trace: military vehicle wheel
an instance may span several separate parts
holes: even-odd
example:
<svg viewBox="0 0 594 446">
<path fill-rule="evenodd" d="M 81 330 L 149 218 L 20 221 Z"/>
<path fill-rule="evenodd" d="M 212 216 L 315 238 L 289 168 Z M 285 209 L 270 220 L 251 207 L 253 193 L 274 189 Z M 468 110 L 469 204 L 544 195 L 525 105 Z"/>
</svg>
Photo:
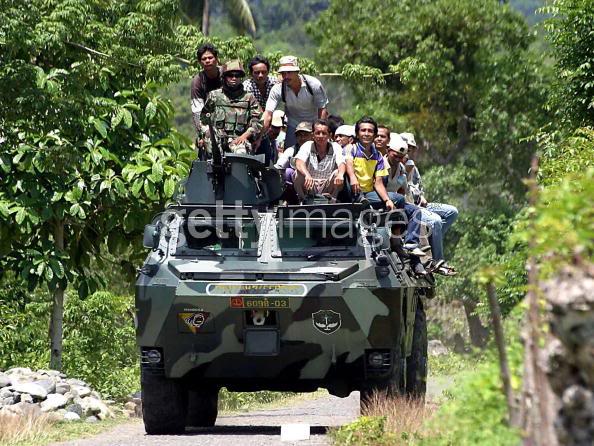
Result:
<svg viewBox="0 0 594 446">
<path fill-rule="evenodd" d="M 392 374 L 390 377 L 380 380 L 368 380 L 360 390 L 360 409 L 361 413 L 364 413 L 368 405 L 374 398 L 374 394 L 381 393 L 385 394 L 388 397 L 394 397 L 403 394 L 403 383 L 404 379 L 403 374 L 403 361 L 400 360 L 400 355 L 399 351 L 395 355 L 395 362 Z"/>
<path fill-rule="evenodd" d="M 198 391 L 192 390 L 188 390 L 188 408 L 186 420 L 186 426 L 199 427 L 211 427 L 215 425 L 218 413 L 218 389 L 212 390 L 202 390 Z"/>
<path fill-rule="evenodd" d="M 409 397 L 416 398 L 424 398 L 426 391 L 428 350 L 427 327 L 426 316 L 422 301 L 419 297 L 417 303 L 413 333 L 412 350 L 411 356 L 406 359 L 406 393 Z"/>
<path fill-rule="evenodd" d="M 143 419 L 147 435 L 154 435 L 180 434 L 184 432 L 187 409 L 187 393 L 182 384 L 178 381 L 161 376 L 157 376 L 142 372 L 141 377 Z"/>
</svg>

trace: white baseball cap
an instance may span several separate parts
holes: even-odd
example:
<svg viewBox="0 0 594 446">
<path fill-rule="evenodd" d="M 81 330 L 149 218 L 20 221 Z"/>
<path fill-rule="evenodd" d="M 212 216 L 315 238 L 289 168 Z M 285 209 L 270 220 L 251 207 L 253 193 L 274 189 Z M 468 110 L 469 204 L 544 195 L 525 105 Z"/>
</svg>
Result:
<svg viewBox="0 0 594 446">
<path fill-rule="evenodd" d="M 282 110 L 275 110 L 273 113 L 272 118 L 271 125 L 275 127 L 283 127 L 284 125 L 284 120 L 285 112 Z"/>
<path fill-rule="evenodd" d="M 392 133 L 390 140 L 388 144 L 388 150 L 393 150 L 405 156 L 408 152 L 408 145 L 406 141 L 398 134 Z"/>
<path fill-rule="evenodd" d="M 341 125 L 336 129 L 335 134 L 336 135 L 340 135 L 354 137 L 355 133 L 354 126 L 348 125 Z"/>
<path fill-rule="evenodd" d="M 401 133 L 400 135 L 407 143 L 409 145 L 416 148 L 417 146 L 415 139 L 413 134 L 408 132 L 404 132 L 406 133 Z"/>
</svg>

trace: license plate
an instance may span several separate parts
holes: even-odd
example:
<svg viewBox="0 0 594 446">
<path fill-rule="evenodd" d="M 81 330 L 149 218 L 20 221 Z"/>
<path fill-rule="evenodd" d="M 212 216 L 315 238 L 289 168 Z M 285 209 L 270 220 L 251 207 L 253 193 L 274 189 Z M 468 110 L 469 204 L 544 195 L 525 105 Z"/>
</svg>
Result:
<svg viewBox="0 0 594 446">
<path fill-rule="evenodd" d="M 255 309 L 289 309 L 289 298 L 260 298 L 238 297 L 230 298 L 230 305 L 232 308 Z"/>
</svg>

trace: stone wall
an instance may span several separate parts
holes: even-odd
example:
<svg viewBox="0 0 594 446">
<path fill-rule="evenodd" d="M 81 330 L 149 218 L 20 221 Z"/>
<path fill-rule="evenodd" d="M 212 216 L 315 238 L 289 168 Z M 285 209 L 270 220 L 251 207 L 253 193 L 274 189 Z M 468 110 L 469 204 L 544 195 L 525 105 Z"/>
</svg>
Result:
<svg viewBox="0 0 594 446">
<path fill-rule="evenodd" d="M 57 421 L 72 421 L 83 420 L 87 422 L 96 422 L 114 416 L 113 410 L 110 406 L 114 401 L 105 400 L 84 381 L 67 377 L 63 373 L 53 370 L 43 370 L 33 371 L 28 368 L 13 368 L 0 373 L 0 415 L 25 415 L 34 416 L 45 413 Z"/>
<path fill-rule="evenodd" d="M 551 403 L 556 414 L 555 429 L 559 445 L 590 446 L 594 444 L 594 264 L 583 265 L 568 267 L 543 287 L 544 297 L 547 303 L 550 327 L 550 338 L 545 351 L 545 367 L 551 387 L 557 398 Z"/>
</svg>

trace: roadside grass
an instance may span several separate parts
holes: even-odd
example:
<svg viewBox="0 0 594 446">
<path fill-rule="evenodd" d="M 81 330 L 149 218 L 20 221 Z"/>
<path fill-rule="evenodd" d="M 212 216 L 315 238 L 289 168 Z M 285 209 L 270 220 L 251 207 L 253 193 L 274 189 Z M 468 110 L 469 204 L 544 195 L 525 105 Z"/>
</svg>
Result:
<svg viewBox="0 0 594 446">
<path fill-rule="evenodd" d="M 55 442 L 91 437 L 123 423 L 132 422 L 143 422 L 137 418 L 130 418 L 120 415 L 95 423 L 87 423 L 83 421 L 59 422 L 44 414 L 37 416 L 14 416 L 0 413 L 0 446 L 43 446 Z M 219 408 L 223 414 L 232 412 L 247 411 L 275 406 L 284 403 L 288 400 L 295 400 L 315 398 L 325 395 L 325 391 L 303 394 L 287 392 L 229 392 L 225 389 L 221 389 Z"/>
<path fill-rule="evenodd" d="M 348 446 L 403 445 L 413 444 L 422 434 L 425 422 L 431 417 L 436 408 L 435 404 L 400 396 L 390 397 L 381 391 L 373 394 L 358 420 L 345 426 L 330 430 L 330 435 L 336 444 Z"/>
<path fill-rule="evenodd" d="M 29 415 L 23 416 L 13 416 L 2 414 L 0 417 L 0 446 L 42 446 L 53 442 L 64 441 L 92 436 L 102 432 L 129 419 L 122 417 L 118 417 L 101 421 L 96 423 L 87 423 L 83 421 L 67 422 L 58 422 L 51 420 L 47 415 L 33 416 Z"/>
</svg>

